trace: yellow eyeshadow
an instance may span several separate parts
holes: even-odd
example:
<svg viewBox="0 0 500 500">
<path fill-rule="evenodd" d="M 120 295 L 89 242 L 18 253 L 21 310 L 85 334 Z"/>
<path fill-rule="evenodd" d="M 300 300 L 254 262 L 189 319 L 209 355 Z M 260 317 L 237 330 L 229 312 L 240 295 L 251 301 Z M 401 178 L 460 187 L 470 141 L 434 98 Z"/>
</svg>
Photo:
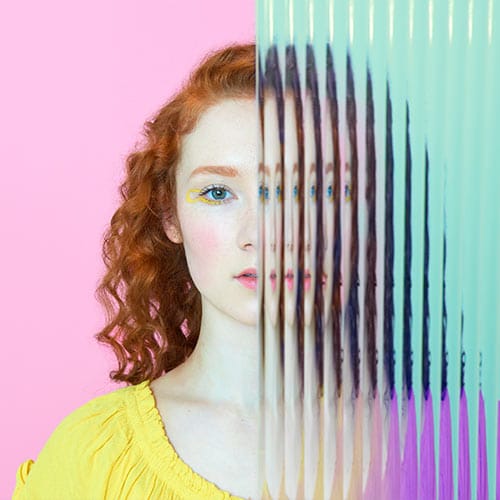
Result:
<svg viewBox="0 0 500 500">
<path fill-rule="evenodd" d="M 207 199 L 202 196 L 198 196 L 201 191 L 200 189 L 190 189 L 186 194 L 186 201 L 190 203 L 202 202 L 207 204 L 214 205 L 218 205 L 222 203 L 221 201 Z"/>
</svg>

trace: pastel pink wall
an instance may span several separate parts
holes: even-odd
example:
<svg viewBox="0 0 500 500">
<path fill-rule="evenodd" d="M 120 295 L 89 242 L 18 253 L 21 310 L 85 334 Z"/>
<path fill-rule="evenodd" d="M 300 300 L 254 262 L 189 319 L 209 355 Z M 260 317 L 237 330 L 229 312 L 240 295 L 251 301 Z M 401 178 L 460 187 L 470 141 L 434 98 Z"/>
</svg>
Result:
<svg viewBox="0 0 500 500">
<path fill-rule="evenodd" d="M 27 458 L 35 458 L 53 429 L 65 415 L 92 398 L 117 387 L 106 379 L 113 362 L 110 354 L 92 338 L 103 322 L 103 314 L 93 294 L 102 269 L 100 253 L 102 235 L 118 201 L 117 187 L 122 176 L 124 159 L 139 138 L 143 122 L 172 94 L 196 62 L 209 50 L 235 41 L 253 41 L 255 27 L 254 0 L 87 0 L 83 2 L 19 0 L 5 3 L 0 20 L 0 57 L 2 69 L 0 101 L 0 156 L 1 162 L 0 199 L 1 236 L 0 257 L 1 361 L 0 498 L 11 498 L 17 466 Z"/>
</svg>

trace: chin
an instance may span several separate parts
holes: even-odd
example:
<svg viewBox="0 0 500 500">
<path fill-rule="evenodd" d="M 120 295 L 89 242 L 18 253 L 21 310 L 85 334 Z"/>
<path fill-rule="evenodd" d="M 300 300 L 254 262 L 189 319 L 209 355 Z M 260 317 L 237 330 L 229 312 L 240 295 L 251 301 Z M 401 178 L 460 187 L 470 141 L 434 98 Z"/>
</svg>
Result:
<svg viewBox="0 0 500 500">
<path fill-rule="evenodd" d="M 257 328 L 258 323 L 257 318 L 256 316 L 250 315 L 237 315 L 231 314 L 230 317 L 236 322 L 246 327 L 253 327 Z"/>
<path fill-rule="evenodd" d="M 245 310 L 240 309 L 239 314 L 231 314 L 234 320 L 243 325 L 248 326 L 252 326 L 256 328 L 258 324 L 258 316 L 256 307 L 252 307 Z"/>
<path fill-rule="evenodd" d="M 245 325 L 246 326 L 257 328 L 257 319 L 255 318 L 247 318 L 239 322 Z"/>
</svg>

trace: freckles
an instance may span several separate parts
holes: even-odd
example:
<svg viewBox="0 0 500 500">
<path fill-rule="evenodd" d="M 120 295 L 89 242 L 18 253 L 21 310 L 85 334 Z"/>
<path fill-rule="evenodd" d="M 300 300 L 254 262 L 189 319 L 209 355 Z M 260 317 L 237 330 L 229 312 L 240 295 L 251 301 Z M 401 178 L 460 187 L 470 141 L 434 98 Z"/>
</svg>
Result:
<svg viewBox="0 0 500 500">
<path fill-rule="evenodd" d="M 190 223 L 184 234 L 184 242 L 186 250 L 188 250 L 194 260 L 192 263 L 198 269 L 222 265 L 219 260 L 224 258 L 228 251 L 228 243 L 229 235 L 222 221 L 216 223 L 212 220 L 208 220 L 205 218 L 201 217 L 196 220 L 191 219 Z"/>
<path fill-rule="evenodd" d="M 215 248 L 217 248 L 219 241 L 219 236 L 215 230 L 209 225 L 203 224 L 197 224 L 192 226 L 189 231 L 189 239 L 191 247 L 196 247 L 197 251 L 203 253 L 207 252 L 211 254 Z"/>
<path fill-rule="evenodd" d="M 210 271 L 214 264 L 214 259 L 217 253 L 217 243 L 218 239 L 209 226 L 198 223 L 191 223 L 185 230 L 183 235 L 184 241 L 184 247 L 188 264 L 190 275 L 198 289 L 203 289 L 207 281 L 210 277 Z"/>
<path fill-rule="evenodd" d="M 183 238 L 184 247 L 193 272 L 208 267 L 220 266 L 227 257 L 230 252 L 230 243 L 234 238 L 234 215 L 225 210 L 220 210 L 221 207 L 211 207 L 207 205 L 200 207 L 204 204 L 198 204 L 198 209 L 183 210 L 180 218 L 180 222 Z"/>
</svg>

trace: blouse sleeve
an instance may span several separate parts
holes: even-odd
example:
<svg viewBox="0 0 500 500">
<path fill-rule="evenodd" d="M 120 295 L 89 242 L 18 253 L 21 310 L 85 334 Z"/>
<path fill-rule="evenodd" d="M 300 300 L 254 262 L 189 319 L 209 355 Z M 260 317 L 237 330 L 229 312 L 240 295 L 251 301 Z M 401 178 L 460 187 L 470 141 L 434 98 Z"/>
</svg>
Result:
<svg viewBox="0 0 500 500">
<path fill-rule="evenodd" d="M 16 478 L 16 487 L 14 492 L 13 499 L 20 498 L 20 494 L 26 482 L 27 477 L 30 471 L 33 464 L 34 464 L 33 460 L 29 459 L 22 463 L 19 467 L 17 471 Z"/>
<path fill-rule="evenodd" d="M 130 441 L 124 420 L 126 417 L 120 401 L 115 401 L 116 407 L 109 398 L 104 397 L 93 400 L 66 417 L 53 433 L 40 453 L 36 461 L 27 460 L 18 468 L 13 500 L 70 499 L 105 498 L 106 494 L 106 486 L 109 480 L 111 469 L 125 454 Z"/>
<path fill-rule="evenodd" d="M 35 461 L 29 460 L 23 463 L 18 470 L 14 500 L 76 500 L 113 499 L 142 500 L 147 499 L 182 500 L 227 500 L 235 498 L 197 474 L 179 458 L 167 437 L 151 391 L 146 381 L 138 385 L 126 387 L 91 401 L 67 417 L 56 429 Z"/>
</svg>

